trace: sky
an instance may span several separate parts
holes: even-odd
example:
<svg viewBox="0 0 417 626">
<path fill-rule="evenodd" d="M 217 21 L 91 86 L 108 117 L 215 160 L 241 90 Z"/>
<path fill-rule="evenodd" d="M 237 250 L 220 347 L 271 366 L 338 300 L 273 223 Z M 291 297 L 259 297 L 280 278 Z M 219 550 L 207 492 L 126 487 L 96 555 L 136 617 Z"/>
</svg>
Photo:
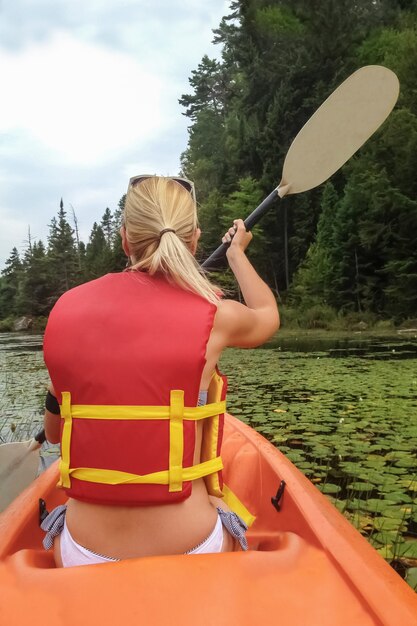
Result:
<svg viewBox="0 0 417 626">
<path fill-rule="evenodd" d="M 0 270 L 15 245 L 22 254 L 27 246 L 29 227 L 32 239 L 47 242 L 48 225 L 58 210 L 62 196 L 69 221 L 74 208 L 82 240 L 87 242 L 94 221 L 100 221 L 107 206 L 114 211 L 132 175 L 144 173 L 174 175 L 179 173 L 181 153 L 187 148 L 189 119 L 184 116 L 178 101 L 182 94 L 191 92 L 188 80 L 204 54 L 218 58 L 222 50 L 212 44 L 213 30 L 229 12 L 228 0 L 81 0 L 0 0 L 0 78 L 1 82 L 0 111 Z"/>
</svg>

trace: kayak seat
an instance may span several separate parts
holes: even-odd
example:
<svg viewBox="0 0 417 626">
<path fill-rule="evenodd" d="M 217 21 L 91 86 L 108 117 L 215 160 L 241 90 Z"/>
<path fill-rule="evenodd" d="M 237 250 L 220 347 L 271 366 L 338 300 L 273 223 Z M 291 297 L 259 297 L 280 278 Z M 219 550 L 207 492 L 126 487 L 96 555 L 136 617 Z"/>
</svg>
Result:
<svg viewBox="0 0 417 626">
<path fill-rule="evenodd" d="M 250 550 L 270 552 L 268 551 L 278 551 L 284 553 L 291 553 L 295 558 L 302 549 L 305 549 L 306 543 L 300 536 L 292 532 L 257 531 L 248 533 L 248 544 Z"/>
<path fill-rule="evenodd" d="M 55 562 L 52 550 L 48 551 L 44 550 L 43 547 L 39 549 L 23 549 L 16 552 L 10 559 L 18 570 L 29 569 L 41 570 L 48 569 L 55 569 Z"/>
<path fill-rule="evenodd" d="M 251 543 L 258 546 L 257 550 L 251 550 L 246 553 L 239 552 L 209 555 L 213 558 L 223 559 L 225 556 L 240 559 L 246 555 L 251 561 L 255 558 L 263 560 L 266 556 L 262 556 L 262 552 L 276 552 L 274 560 L 276 568 L 284 571 L 302 563 L 304 555 L 308 554 L 308 544 L 299 536 L 290 532 L 260 536 L 256 535 L 251 537 Z M 9 562 L 16 571 L 56 569 L 52 550 L 46 551 L 42 548 L 26 548 L 18 550 L 8 558 Z M 128 561 L 133 565 L 134 560 L 146 562 L 151 558 L 167 558 L 165 557 L 147 557 L 142 559 L 127 559 L 121 562 L 126 567 L 130 567 Z M 178 555 L 168 558 L 181 560 L 198 558 L 203 555 Z M 89 567 L 97 567 L 97 565 L 90 565 Z M 103 564 L 106 566 L 115 564 Z"/>
</svg>

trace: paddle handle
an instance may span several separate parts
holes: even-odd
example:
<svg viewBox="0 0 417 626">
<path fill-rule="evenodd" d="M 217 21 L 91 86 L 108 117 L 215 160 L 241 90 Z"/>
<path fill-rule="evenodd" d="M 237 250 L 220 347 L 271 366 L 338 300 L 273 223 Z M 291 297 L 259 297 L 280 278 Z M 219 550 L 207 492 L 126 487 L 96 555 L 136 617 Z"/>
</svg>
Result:
<svg viewBox="0 0 417 626">
<path fill-rule="evenodd" d="M 270 208 L 274 202 L 278 197 L 282 197 L 289 191 L 289 185 L 284 185 L 286 186 L 278 187 L 271 192 L 261 203 L 244 221 L 245 226 L 247 231 L 251 230 L 260 220 L 263 216 Z M 218 268 L 222 263 L 230 243 L 223 243 L 203 262 L 202 267 L 207 270 L 212 270 Z"/>
<path fill-rule="evenodd" d="M 34 438 L 41 446 L 46 440 L 45 430 L 43 429 L 35 435 Z"/>
<path fill-rule="evenodd" d="M 46 440 L 45 430 L 43 429 L 37 433 L 30 442 L 28 447 L 29 451 L 34 451 L 39 449 L 40 447 Z"/>
</svg>

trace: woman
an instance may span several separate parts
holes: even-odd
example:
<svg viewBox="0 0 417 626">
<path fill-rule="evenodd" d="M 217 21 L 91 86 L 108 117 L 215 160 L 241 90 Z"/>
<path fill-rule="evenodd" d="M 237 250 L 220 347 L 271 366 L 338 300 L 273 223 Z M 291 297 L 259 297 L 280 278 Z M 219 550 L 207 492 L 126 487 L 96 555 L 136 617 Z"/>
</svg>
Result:
<svg viewBox="0 0 417 626">
<path fill-rule="evenodd" d="M 226 256 L 247 304 L 220 298 L 218 291 L 201 272 L 194 257 L 200 235 L 193 184 L 183 179 L 143 175 L 130 180 L 121 232 L 123 247 L 130 264 L 127 272 L 108 275 L 64 293 L 51 312 L 45 336 L 45 360 L 52 380 L 44 422 L 48 441 L 61 443 L 61 483 L 69 497 L 68 504 L 53 511 L 42 525 L 48 532 L 44 547 L 53 545 L 57 566 L 69 566 L 153 555 L 230 551 L 245 547 L 244 524 L 221 500 L 221 459 L 220 454 L 225 385 L 215 368 L 224 347 L 253 347 L 264 343 L 279 327 L 279 317 L 274 296 L 247 259 L 245 250 L 253 236 L 245 230 L 242 220 L 236 220 L 222 240 L 230 245 Z"/>
</svg>

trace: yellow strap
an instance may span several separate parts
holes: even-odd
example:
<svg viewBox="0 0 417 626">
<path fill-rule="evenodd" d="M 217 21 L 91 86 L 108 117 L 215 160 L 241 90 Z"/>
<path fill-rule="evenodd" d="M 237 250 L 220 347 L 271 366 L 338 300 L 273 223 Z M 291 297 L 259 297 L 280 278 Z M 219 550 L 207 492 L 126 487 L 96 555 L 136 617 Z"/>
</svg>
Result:
<svg viewBox="0 0 417 626">
<path fill-rule="evenodd" d="M 59 484 L 65 488 L 69 488 L 71 484 L 69 473 L 70 457 L 70 447 L 72 426 L 71 405 L 71 396 L 70 392 L 62 392 L 61 416 L 64 420 L 61 443 L 61 459 L 59 468 L 60 470 L 60 482 Z"/>
<path fill-rule="evenodd" d="M 74 468 L 69 470 L 70 475 L 74 478 L 88 482 L 116 485 L 121 484 L 163 484 L 168 485 L 170 481 L 169 471 L 167 470 L 144 475 L 137 475 L 126 472 L 89 468 Z M 182 477 L 183 481 L 192 481 L 223 469 L 222 457 L 218 457 L 209 461 L 189 467 L 182 468 Z"/>
<path fill-rule="evenodd" d="M 203 434 L 201 450 L 201 460 L 205 461 L 216 457 L 218 453 L 219 440 L 220 434 L 220 414 L 209 417 L 204 423 L 203 428 Z M 216 369 L 213 373 L 208 389 L 208 403 L 221 401 L 224 383 L 223 379 Z M 218 473 L 214 473 L 205 477 L 205 482 L 208 493 L 213 496 L 222 497 L 221 480 Z"/>
<path fill-rule="evenodd" d="M 184 404 L 184 392 L 179 390 L 171 390 L 170 395 L 170 422 L 169 439 L 170 443 L 169 454 L 169 492 L 177 492 L 182 490 L 183 453 L 184 443 L 183 426 Z"/>
<path fill-rule="evenodd" d="M 59 485 L 67 488 L 71 486 L 70 476 L 90 482 L 97 482 L 107 484 L 135 483 L 152 484 L 169 484 L 169 492 L 181 491 L 183 481 L 194 480 L 222 470 L 223 465 L 220 456 L 189 468 L 183 468 L 183 449 L 184 445 L 183 430 L 183 419 L 196 421 L 219 415 L 226 411 L 226 401 L 215 402 L 199 407 L 184 407 L 184 392 L 180 390 L 171 390 L 170 406 L 71 405 L 71 392 L 62 392 L 61 416 L 64 420 L 64 424 L 61 444 L 60 480 Z M 81 419 L 112 420 L 170 420 L 170 436 L 169 469 L 142 476 L 117 471 L 88 468 L 78 468 L 70 469 L 70 448 L 72 424 L 72 418 Z"/>
<path fill-rule="evenodd" d="M 246 507 L 226 484 L 223 484 L 223 494 L 225 503 L 238 515 L 240 516 L 249 528 L 252 525 L 256 518 L 256 516 L 252 515 Z"/>
<path fill-rule="evenodd" d="M 114 420 L 161 420 L 170 418 L 170 406 L 133 406 L 123 405 L 119 406 L 115 405 L 73 405 L 71 408 L 73 418 L 82 419 L 94 419 L 103 420 L 107 419 Z M 184 407 L 183 415 L 183 419 L 197 421 L 226 412 L 226 401 L 221 401 L 198 407 Z"/>
</svg>

